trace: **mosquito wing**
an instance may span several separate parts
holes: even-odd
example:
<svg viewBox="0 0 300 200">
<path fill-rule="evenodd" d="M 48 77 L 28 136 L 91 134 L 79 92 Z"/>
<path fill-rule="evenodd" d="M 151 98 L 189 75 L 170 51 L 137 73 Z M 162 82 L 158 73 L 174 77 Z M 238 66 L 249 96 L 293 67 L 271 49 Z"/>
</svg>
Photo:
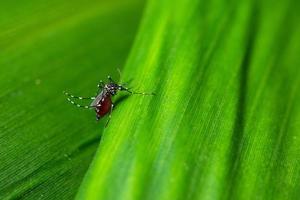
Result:
<svg viewBox="0 0 300 200">
<path fill-rule="evenodd" d="M 104 93 L 105 92 L 101 91 L 92 102 L 90 105 L 92 107 L 96 107 L 99 103 L 104 97 Z"/>
</svg>

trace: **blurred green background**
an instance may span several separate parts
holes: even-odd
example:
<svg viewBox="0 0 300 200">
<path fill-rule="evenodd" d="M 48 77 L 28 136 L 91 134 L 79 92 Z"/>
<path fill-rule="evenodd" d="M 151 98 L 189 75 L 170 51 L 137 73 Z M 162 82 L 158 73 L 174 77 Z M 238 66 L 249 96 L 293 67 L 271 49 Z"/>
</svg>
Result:
<svg viewBox="0 0 300 200">
<path fill-rule="evenodd" d="M 296 0 L 279 0 L 275 2 L 270 0 L 214 0 L 210 1 L 196 0 L 104 0 L 18 1 L 0 1 L 0 199 L 88 199 L 119 200 L 230 199 L 298 199 L 300 195 L 300 28 L 300 3 Z M 93 96 L 97 91 L 97 83 L 111 74 L 118 81 L 117 67 L 122 71 L 121 80 L 137 91 L 155 92 L 156 96 L 130 96 L 117 104 L 108 127 L 104 128 L 106 118 L 96 123 L 94 111 L 79 110 L 68 103 L 63 94 L 65 90 L 81 96 Z M 89 105 L 89 100 L 81 104 Z"/>
<path fill-rule="evenodd" d="M 128 55 L 136 33 L 144 5 L 143 1 L 80 1 L 1 1 L 0 10 L 0 120 L 0 199 L 16 199 L 20 198 L 37 199 L 73 199 L 97 147 L 99 142 L 104 122 L 96 123 L 94 112 L 77 109 L 68 104 L 63 94 L 64 90 L 87 96 L 93 96 L 98 91 L 97 84 L 101 79 L 105 80 L 108 73 L 118 78 L 116 68 L 122 68 Z"/>
</svg>

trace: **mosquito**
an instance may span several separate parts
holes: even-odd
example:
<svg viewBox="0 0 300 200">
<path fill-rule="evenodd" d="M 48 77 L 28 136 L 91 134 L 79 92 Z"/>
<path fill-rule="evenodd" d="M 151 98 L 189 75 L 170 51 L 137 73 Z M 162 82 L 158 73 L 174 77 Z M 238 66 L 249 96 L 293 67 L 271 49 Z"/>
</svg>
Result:
<svg viewBox="0 0 300 200">
<path fill-rule="evenodd" d="M 112 76 L 108 76 L 108 81 L 109 82 L 105 83 L 101 80 L 98 85 L 99 91 L 97 95 L 92 97 L 87 97 L 75 96 L 67 92 L 64 92 L 65 95 L 68 96 L 67 100 L 72 104 L 80 108 L 90 109 L 94 109 L 96 113 L 96 119 L 98 120 L 105 116 L 105 115 L 109 113 L 108 119 L 105 126 L 106 128 L 111 118 L 112 112 L 114 107 L 114 103 L 112 101 L 112 97 L 116 95 L 118 91 L 123 91 L 128 93 L 132 95 L 132 94 L 137 95 L 155 95 L 154 93 L 136 92 L 132 91 L 128 88 L 121 84 L 116 83 L 111 77 Z M 81 105 L 73 101 L 73 99 L 86 100 L 93 100 L 90 105 Z"/>
</svg>

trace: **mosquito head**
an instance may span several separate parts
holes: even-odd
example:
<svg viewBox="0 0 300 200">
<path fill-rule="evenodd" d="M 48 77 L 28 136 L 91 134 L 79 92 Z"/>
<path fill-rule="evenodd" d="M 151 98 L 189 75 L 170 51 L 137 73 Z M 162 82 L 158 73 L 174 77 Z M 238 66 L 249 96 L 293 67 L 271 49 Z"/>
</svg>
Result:
<svg viewBox="0 0 300 200">
<path fill-rule="evenodd" d="M 117 84 L 112 82 L 110 83 L 109 83 L 105 85 L 105 89 L 109 94 L 113 96 L 114 95 L 116 94 L 118 90 L 121 90 L 121 87 Z"/>
<path fill-rule="evenodd" d="M 117 84 L 109 75 L 108 77 L 109 83 L 105 84 L 104 88 L 106 92 L 112 96 L 116 95 L 117 91 L 125 91 L 131 94 L 146 95 L 156 95 L 153 93 L 138 92 L 132 91 L 128 88 L 121 84 Z"/>
</svg>

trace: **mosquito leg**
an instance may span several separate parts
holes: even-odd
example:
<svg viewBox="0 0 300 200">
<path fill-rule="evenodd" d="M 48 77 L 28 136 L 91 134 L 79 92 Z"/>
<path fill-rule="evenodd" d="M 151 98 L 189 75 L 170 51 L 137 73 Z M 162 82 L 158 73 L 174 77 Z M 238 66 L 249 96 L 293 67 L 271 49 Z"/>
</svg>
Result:
<svg viewBox="0 0 300 200">
<path fill-rule="evenodd" d="M 102 89 L 104 86 L 105 85 L 103 81 L 101 80 L 100 79 L 98 86 L 98 88 Z"/>
<path fill-rule="evenodd" d="M 115 83 L 115 82 L 111 77 L 111 76 L 106 77 L 108 78 L 108 79 L 111 83 Z"/>
<path fill-rule="evenodd" d="M 155 95 L 155 93 L 151 93 L 139 92 L 131 91 L 130 89 L 123 86 L 120 86 L 120 90 L 125 91 L 131 94 L 146 95 Z"/>
<path fill-rule="evenodd" d="M 96 115 L 96 120 L 98 121 L 101 117 L 98 115 Z"/>
<path fill-rule="evenodd" d="M 122 76 L 120 68 L 117 68 L 117 69 L 119 76 L 119 81 L 120 83 L 121 79 Z"/>
<path fill-rule="evenodd" d="M 111 106 L 111 107 L 110 111 L 107 122 L 106 121 L 105 127 L 107 127 L 108 123 L 109 123 L 111 118 L 112 112 L 114 105 L 113 103 Z"/>
<path fill-rule="evenodd" d="M 67 93 L 69 92 L 64 92 L 65 95 L 71 98 L 83 100 L 81 99 L 89 99 L 93 100 L 96 98 L 94 97 L 85 97 L 75 96 L 71 94 Z"/>
<path fill-rule="evenodd" d="M 68 101 L 75 106 L 80 108 L 91 109 L 89 108 L 94 108 L 94 106 L 87 106 L 81 105 L 73 101 L 69 98 L 67 98 Z"/>
<path fill-rule="evenodd" d="M 102 91 L 105 86 L 104 82 L 101 80 L 100 80 L 97 86 L 98 88 L 98 92 L 97 90 L 96 96 Z"/>
</svg>

